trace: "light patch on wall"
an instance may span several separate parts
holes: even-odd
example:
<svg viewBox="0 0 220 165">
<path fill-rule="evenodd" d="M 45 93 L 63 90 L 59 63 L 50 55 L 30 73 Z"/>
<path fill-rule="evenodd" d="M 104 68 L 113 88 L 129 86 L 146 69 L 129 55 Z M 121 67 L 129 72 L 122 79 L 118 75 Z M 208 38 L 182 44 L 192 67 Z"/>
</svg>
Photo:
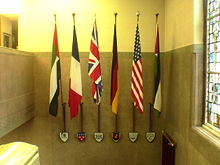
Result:
<svg viewBox="0 0 220 165">
<path fill-rule="evenodd" d="M 57 16 L 57 28 L 59 44 L 59 50 L 62 52 L 69 52 L 72 48 L 72 34 L 73 22 L 72 13 L 76 12 L 76 28 L 79 50 L 81 52 L 88 52 L 89 50 L 91 38 L 92 28 L 94 21 L 94 16 L 96 12 L 99 43 L 99 50 L 102 52 L 111 52 L 112 50 L 113 29 L 114 21 L 114 12 L 118 12 L 117 24 L 117 28 L 118 50 L 125 52 L 132 52 L 134 47 L 134 39 L 136 23 L 136 17 L 135 13 L 139 10 L 141 14 L 140 21 L 140 29 L 142 52 L 151 52 L 154 50 L 155 30 L 155 13 L 160 13 L 159 24 L 160 22 L 161 46 L 161 51 L 163 51 L 164 13 L 163 0 L 152 0 L 148 1 L 138 0 L 131 0 L 127 1 L 123 0 L 67 0 L 21 0 L 21 10 L 19 14 L 19 20 L 18 25 L 19 29 L 18 34 L 18 49 L 25 51 L 36 52 L 51 52 L 54 23 L 54 12 Z"/>
<path fill-rule="evenodd" d="M 0 0 L 0 5 L 1 3 L 0 8 L 0 13 L 3 14 L 18 14 L 20 11 L 20 0 L 6 0 L 8 1 L 4 0 Z"/>
</svg>

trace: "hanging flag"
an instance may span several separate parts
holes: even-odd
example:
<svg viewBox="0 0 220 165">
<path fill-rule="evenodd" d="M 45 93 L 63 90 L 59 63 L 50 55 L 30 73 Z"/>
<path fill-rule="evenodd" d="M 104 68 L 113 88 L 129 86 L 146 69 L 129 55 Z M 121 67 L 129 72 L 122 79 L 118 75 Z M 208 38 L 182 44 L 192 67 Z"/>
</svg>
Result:
<svg viewBox="0 0 220 165">
<path fill-rule="evenodd" d="M 93 26 L 93 28 L 91 41 L 90 48 L 90 52 L 88 62 L 88 74 L 92 80 L 92 95 L 95 103 L 98 104 L 100 103 L 101 95 L 101 93 L 103 89 L 101 74 L 100 59 L 98 47 L 98 35 L 96 23 L 96 19 Z"/>
<path fill-rule="evenodd" d="M 161 112 L 161 88 L 160 71 L 160 54 L 159 37 L 159 26 L 156 20 L 156 32 L 155 49 L 155 94 L 154 105 L 154 109 L 159 110 L 157 111 Z"/>
<path fill-rule="evenodd" d="M 134 100 L 134 105 L 138 110 L 141 113 L 143 113 L 143 82 L 142 65 L 141 48 L 140 41 L 139 26 L 137 23 L 135 39 L 134 52 L 133 58 L 132 71 L 131 89 L 131 94 Z"/>
<path fill-rule="evenodd" d="M 56 22 L 55 25 L 53 40 L 52 56 L 51 65 L 50 83 L 49 106 L 49 113 L 54 116 L 58 115 L 57 114 L 58 106 L 59 86 L 59 82 L 61 78 L 60 58 L 59 55 L 58 40 L 57 33 Z"/>
<path fill-rule="evenodd" d="M 118 58 L 117 41 L 116 28 L 116 24 L 114 24 L 114 29 L 113 46 L 113 56 L 112 63 L 111 80 L 111 98 L 112 112 L 116 114 L 117 114 L 118 103 L 119 89 L 119 84 L 118 67 Z"/>
<path fill-rule="evenodd" d="M 73 35 L 72 52 L 70 68 L 70 72 L 69 89 L 69 101 L 68 101 L 70 109 L 70 114 L 71 118 L 75 117 L 78 113 L 78 108 L 81 102 L 82 96 L 82 88 L 81 71 L 80 60 L 79 56 L 77 39 L 75 27 L 75 25 L 74 23 Z"/>
</svg>

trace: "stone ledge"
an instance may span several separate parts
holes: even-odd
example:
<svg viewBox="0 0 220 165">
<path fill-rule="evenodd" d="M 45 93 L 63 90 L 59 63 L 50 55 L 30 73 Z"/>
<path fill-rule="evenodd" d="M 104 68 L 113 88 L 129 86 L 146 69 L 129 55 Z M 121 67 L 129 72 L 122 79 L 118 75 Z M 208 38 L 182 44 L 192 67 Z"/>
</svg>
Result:
<svg viewBox="0 0 220 165">
<path fill-rule="evenodd" d="M 0 46 L 0 56 L 2 54 L 6 55 L 5 54 L 11 55 L 22 56 L 28 56 L 33 57 L 34 55 L 34 53 L 27 52 L 11 48 L 4 47 Z"/>
</svg>

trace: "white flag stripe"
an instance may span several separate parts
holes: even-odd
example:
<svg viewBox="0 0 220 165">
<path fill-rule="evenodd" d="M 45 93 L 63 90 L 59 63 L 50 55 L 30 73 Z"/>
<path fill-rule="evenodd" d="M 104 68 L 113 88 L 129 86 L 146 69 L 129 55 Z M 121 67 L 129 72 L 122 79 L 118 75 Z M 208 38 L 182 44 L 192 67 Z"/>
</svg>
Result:
<svg viewBox="0 0 220 165">
<path fill-rule="evenodd" d="M 135 92 L 133 93 L 137 93 L 134 95 L 139 98 L 138 100 L 141 101 L 143 97 L 143 94 L 140 94 L 140 92 L 137 91 L 135 87 L 136 84 L 132 84 L 132 88 Z M 137 94 L 139 93 L 139 95 Z M 141 97 L 142 98 L 140 98 L 140 97 Z"/>
<path fill-rule="evenodd" d="M 142 113 L 143 111 L 143 86 L 142 71 L 141 54 L 140 36 L 139 31 L 139 27 L 137 23 L 135 38 L 134 53 L 133 57 L 132 70 L 131 88 L 131 90 L 132 96 L 134 100 L 134 104 L 137 109 Z"/>
<path fill-rule="evenodd" d="M 143 83 L 142 78 L 139 71 L 138 70 L 135 64 L 134 67 L 133 67 L 135 72 L 138 77 L 137 76 L 138 79 L 141 84 L 142 87 L 143 85 Z"/>
<path fill-rule="evenodd" d="M 139 67 L 137 69 L 139 68 L 142 73 L 142 67 L 141 60 L 138 60 L 137 62 L 137 66 L 135 67 Z"/>
<path fill-rule="evenodd" d="M 136 76 L 132 70 L 132 77 L 135 81 L 135 83 L 137 83 L 140 88 L 140 90 L 141 92 L 143 87 L 142 83 L 143 85 L 142 79 L 140 79 L 139 80 L 140 76 L 138 77 L 139 72 L 138 75 L 136 72 Z"/>
<path fill-rule="evenodd" d="M 80 64 L 76 59 L 71 56 L 71 62 L 70 73 L 71 83 L 70 88 L 72 89 L 80 95 L 82 95 L 82 86 L 81 73 L 81 69 Z"/>
<path fill-rule="evenodd" d="M 138 90 L 138 92 L 143 99 L 143 91 L 141 89 L 141 87 L 140 87 L 138 82 L 137 81 L 135 75 L 132 79 L 134 80 L 134 84 L 132 85 L 135 85 Z"/>
<path fill-rule="evenodd" d="M 95 63 L 93 62 L 88 62 L 94 65 L 93 66 L 89 71 L 88 74 L 90 75 L 96 68 L 99 63 L 98 61 L 92 53 L 90 51 L 89 58 L 95 61 Z"/>
<path fill-rule="evenodd" d="M 139 106 L 140 105 L 142 105 L 142 103 L 140 98 L 138 94 L 133 85 L 132 84 L 131 88 L 133 91 L 135 96 L 138 101 Z M 141 104 L 140 104 L 140 103 L 141 103 Z"/>
<path fill-rule="evenodd" d="M 131 86 L 133 93 L 134 91 L 134 94 L 135 96 L 138 101 L 138 103 L 142 111 L 143 111 L 143 106 L 138 94 L 137 93 L 133 85 L 132 84 L 132 88 Z"/>
<path fill-rule="evenodd" d="M 99 76 L 99 77 L 95 82 L 97 85 L 101 80 L 101 76 Z"/>
<path fill-rule="evenodd" d="M 154 108 L 161 112 L 161 97 L 162 99 L 161 92 L 161 82 L 160 80 L 159 84 L 155 99 L 154 106 Z"/>
<path fill-rule="evenodd" d="M 54 82 L 57 82 L 57 62 L 59 59 L 56 55 L 56 58 L 53 65 L 51 69 L 50 82 L 50 94 L 49 103 L 51 102 L 54 96 L 57 89 L 57 83 Z"/>
<path fill-rule="evenodd" d="M 91 39 L 93 43 L 97 48 L 98 46 L 97 42 L 92 36 L 92 39 Z"/>
</svg>

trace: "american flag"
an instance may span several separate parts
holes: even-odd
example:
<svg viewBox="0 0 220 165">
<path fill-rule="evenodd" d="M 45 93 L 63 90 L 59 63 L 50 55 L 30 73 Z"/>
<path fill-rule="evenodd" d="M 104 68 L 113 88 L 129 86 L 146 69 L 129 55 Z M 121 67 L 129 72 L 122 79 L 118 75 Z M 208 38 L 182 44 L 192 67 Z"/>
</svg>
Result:
<svg viewBox="0 0 220 165">
<path fill-rule="evenodd" d="M 132 68 L 132 72 L 131 89 L 131 94 L 134 100 L 134 104 L 136 108 L 137 108 L 140 113 L 143 113 L 143 83 L 142 66 L 141 49 L 140 40 L 139 27 L 137 23 L 135 38 L 134 52 Z"/>
<path fill-rule="evenodd" d="M 101 93 L 103 89 L 101 74 L 101 69 L 99 60 L 100 60 L 99 54 L 98 43 L 98 35 L 96 23 L 96 20 L 95 20 L 93 28 L 91 41 L 90 48 L 90 52 L 88 62 L 88 74 L 92 80 L 92 95 L 95 103 L 98 104 L 100 103 L 101 95 Z"/>
</svg>

